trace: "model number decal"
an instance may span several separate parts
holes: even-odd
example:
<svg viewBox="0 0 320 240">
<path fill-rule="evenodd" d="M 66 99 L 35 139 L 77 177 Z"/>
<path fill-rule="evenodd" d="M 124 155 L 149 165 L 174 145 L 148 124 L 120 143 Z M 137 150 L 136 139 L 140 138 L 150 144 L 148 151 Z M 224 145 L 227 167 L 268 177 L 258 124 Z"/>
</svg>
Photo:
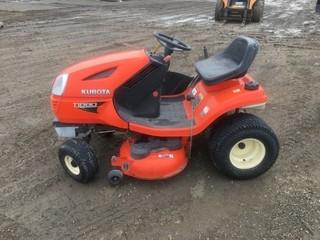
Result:
<svg viewBox="0 0 320 240">
<path fill-rule="evenodd" d="M 110 95 L 111 93 L 112 92 L 108 89 L 81 89 L 81 94 L 84 95 Z"/>
<path fill-rule="evenodd" d="M 89 112 L 96 113 L 97 113 L 98 107 L 102 105 L 104 103 L 102 102 L 94 102 L 90 103 L 73 103 L 74 108 Z"/>
<path fill-rule="evenodd" d="M 94 108 L 98 107 L 98 103 L 74 103 L 74 107 L 76 108 L 83 109 Z"/>
</svg>

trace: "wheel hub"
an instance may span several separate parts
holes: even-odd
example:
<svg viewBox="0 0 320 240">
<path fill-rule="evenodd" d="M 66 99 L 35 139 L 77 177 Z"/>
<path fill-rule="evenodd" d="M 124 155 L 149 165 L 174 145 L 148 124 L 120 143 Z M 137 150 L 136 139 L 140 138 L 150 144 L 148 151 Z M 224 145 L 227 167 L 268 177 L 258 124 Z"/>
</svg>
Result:
<svg viewBox="0 0 320 240">
<path fill-rule="evenodd" d="M 239 169 L 248 169 L 253 168 L 259 165 L 263 160 L 266 154 L 266 149 L 264 145 L 260 140 L 252 138 L 246 138 L 236 143 L 231 149 L 229 157 L 232 164 L 234 166 Z"/>
<path fill-rule="evenodd" d="M 67 155 L 66 155 L 64 159 L 65 165 L 70 172 L 75 175 L 79 175 L 80 173 L 80 169 L 76 162 L 75 161 L 71 156 Z"/>
</svg>

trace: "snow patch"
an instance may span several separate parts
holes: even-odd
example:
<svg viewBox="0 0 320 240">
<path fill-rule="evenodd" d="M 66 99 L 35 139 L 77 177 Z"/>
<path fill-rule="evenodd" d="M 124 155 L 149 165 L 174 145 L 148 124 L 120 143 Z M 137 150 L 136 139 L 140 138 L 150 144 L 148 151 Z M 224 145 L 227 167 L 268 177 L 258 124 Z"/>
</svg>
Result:
<svg viewBox="0 0 320 240">
<path fill-rule="evenodd" d="M 199 25 L 202 24 L 206 24 L 210 22 L 210 16 L 203 14 L 198 15 L 184 14 L 179 14 L 181 15 L 176 15 L 166 16 L 155 19 L 151 19 L 150 21 L 158 23 L 161 25 L 166 26 L 178 25 L 187 24 L 195 24 Z"/>
</svg>

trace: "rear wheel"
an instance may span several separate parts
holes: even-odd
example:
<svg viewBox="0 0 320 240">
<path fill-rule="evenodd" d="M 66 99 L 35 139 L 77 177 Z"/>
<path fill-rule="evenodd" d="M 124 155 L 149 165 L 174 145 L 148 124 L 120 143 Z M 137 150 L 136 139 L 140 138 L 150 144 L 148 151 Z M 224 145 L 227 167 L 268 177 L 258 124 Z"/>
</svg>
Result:
<svg viewBox="0 0 320 240">
<path fill-rule="evenodd" d="M 257 0 L 257 1 L 253 7 L 252 20 L 254 22 L 260 22 L 262 20 L 264 11 L 264 0 Z"/>
<path fill-rule="evenodd" d="M 223 18 L 223 13 L 224 5 L 223 0 L 217 0 L 217 2 L 215 8 L 215 21 L 221 21 Z"/>
<path fill-rule="evenodd" d="M 219 170 L 226 175 L 232 178 L 239 179 L 249 179 L 260 175 L 267 171 L 274 163 L 277 158 L 279 150 L 279 144 L 276 135 L 268 125 L 261 119 L 253 115 L 245 113 L 241 113 L 228 117 L 213 129 L 213 133 L 210 139 L 209 146 L 211 159 Z"/>
<path fill-rule="evenodd" d="M 97 160 L 93 151 L 89 144 L 87 144 L 84 140 L 80 139 L 69 139 L 62 144 L 59 149 L 59 158 L 60 162 L 65 170 L 68 174 L 70 176 L 75 180 L 79 182 L 84 183 L 89 182 L 93 178 L 97 171 L 98 167 Z"/>
</svg>

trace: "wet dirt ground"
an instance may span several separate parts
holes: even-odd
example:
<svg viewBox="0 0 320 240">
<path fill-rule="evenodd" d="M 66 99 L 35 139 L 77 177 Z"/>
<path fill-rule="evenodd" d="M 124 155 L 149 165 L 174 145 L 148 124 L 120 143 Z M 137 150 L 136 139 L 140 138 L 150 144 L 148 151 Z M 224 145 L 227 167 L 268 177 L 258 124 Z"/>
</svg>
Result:
<svg viewBox="0 0 320 240">
<path fill-rule="evenodd" d="M 264 21 L 260 24 L 249 24 L 245 28 L 236 23 L 220 24 L 213 21 L 214 1 L 182 0 L 163 1 L 149 0 L 137 0 L 118 2 L 79 0 L 0 1 L 0 19 L 5 25 L 0 31 L 0 239 L 181 239 L 188 240 L 227 239 L 289 239 L 320 240 L 320 137 L 320 17 L 314 14 L 315 1 L 301 0 L 266 1 Z M 193 46 L 193 52 L 186 54 L 176 54 L 173 59 L 173 69 L 189 74 L 195 74 L 193 64 L 201 55 L 203 45 L 207 46 L 211 53 L 221 49 L 235 36 L 243 34 L 257 38 L 261 44 L 260 52 L 251 70 L 252 75 L 263 84 L 270 97 L 266 111 L 256 113 L 266 120 L 278 134 L 281 144 L 281 151 L 278 161 L 271 170 L 261 177 L 248 181 L 233 181 L 220 175 L 211 163 L 201 137 L 195 140 L 192 158 L 186 170 L 178 176 L 166 181 L 149 182 L 127 179 L 121 187 L 112 188 L 106 183 L 105 176 L 108 168 L 107 161 L 116 151 L 122 139 L 120 135 L 107 139 L 96 136 L 92 142 L 99 158 L 100 172 L 93 182 L 86 185 L 78 184 L 65 174 L 57 159 L 58 141 L 51 124 L 53 118 L 49 105 L 49 97 L 52 79 L 66 66 L 82 59 L 104 53 L 109 50 L 152 46 L 155 42 L 152 36 L 153 31 L 162 31 L 179 37 Z"/>
</svg>

